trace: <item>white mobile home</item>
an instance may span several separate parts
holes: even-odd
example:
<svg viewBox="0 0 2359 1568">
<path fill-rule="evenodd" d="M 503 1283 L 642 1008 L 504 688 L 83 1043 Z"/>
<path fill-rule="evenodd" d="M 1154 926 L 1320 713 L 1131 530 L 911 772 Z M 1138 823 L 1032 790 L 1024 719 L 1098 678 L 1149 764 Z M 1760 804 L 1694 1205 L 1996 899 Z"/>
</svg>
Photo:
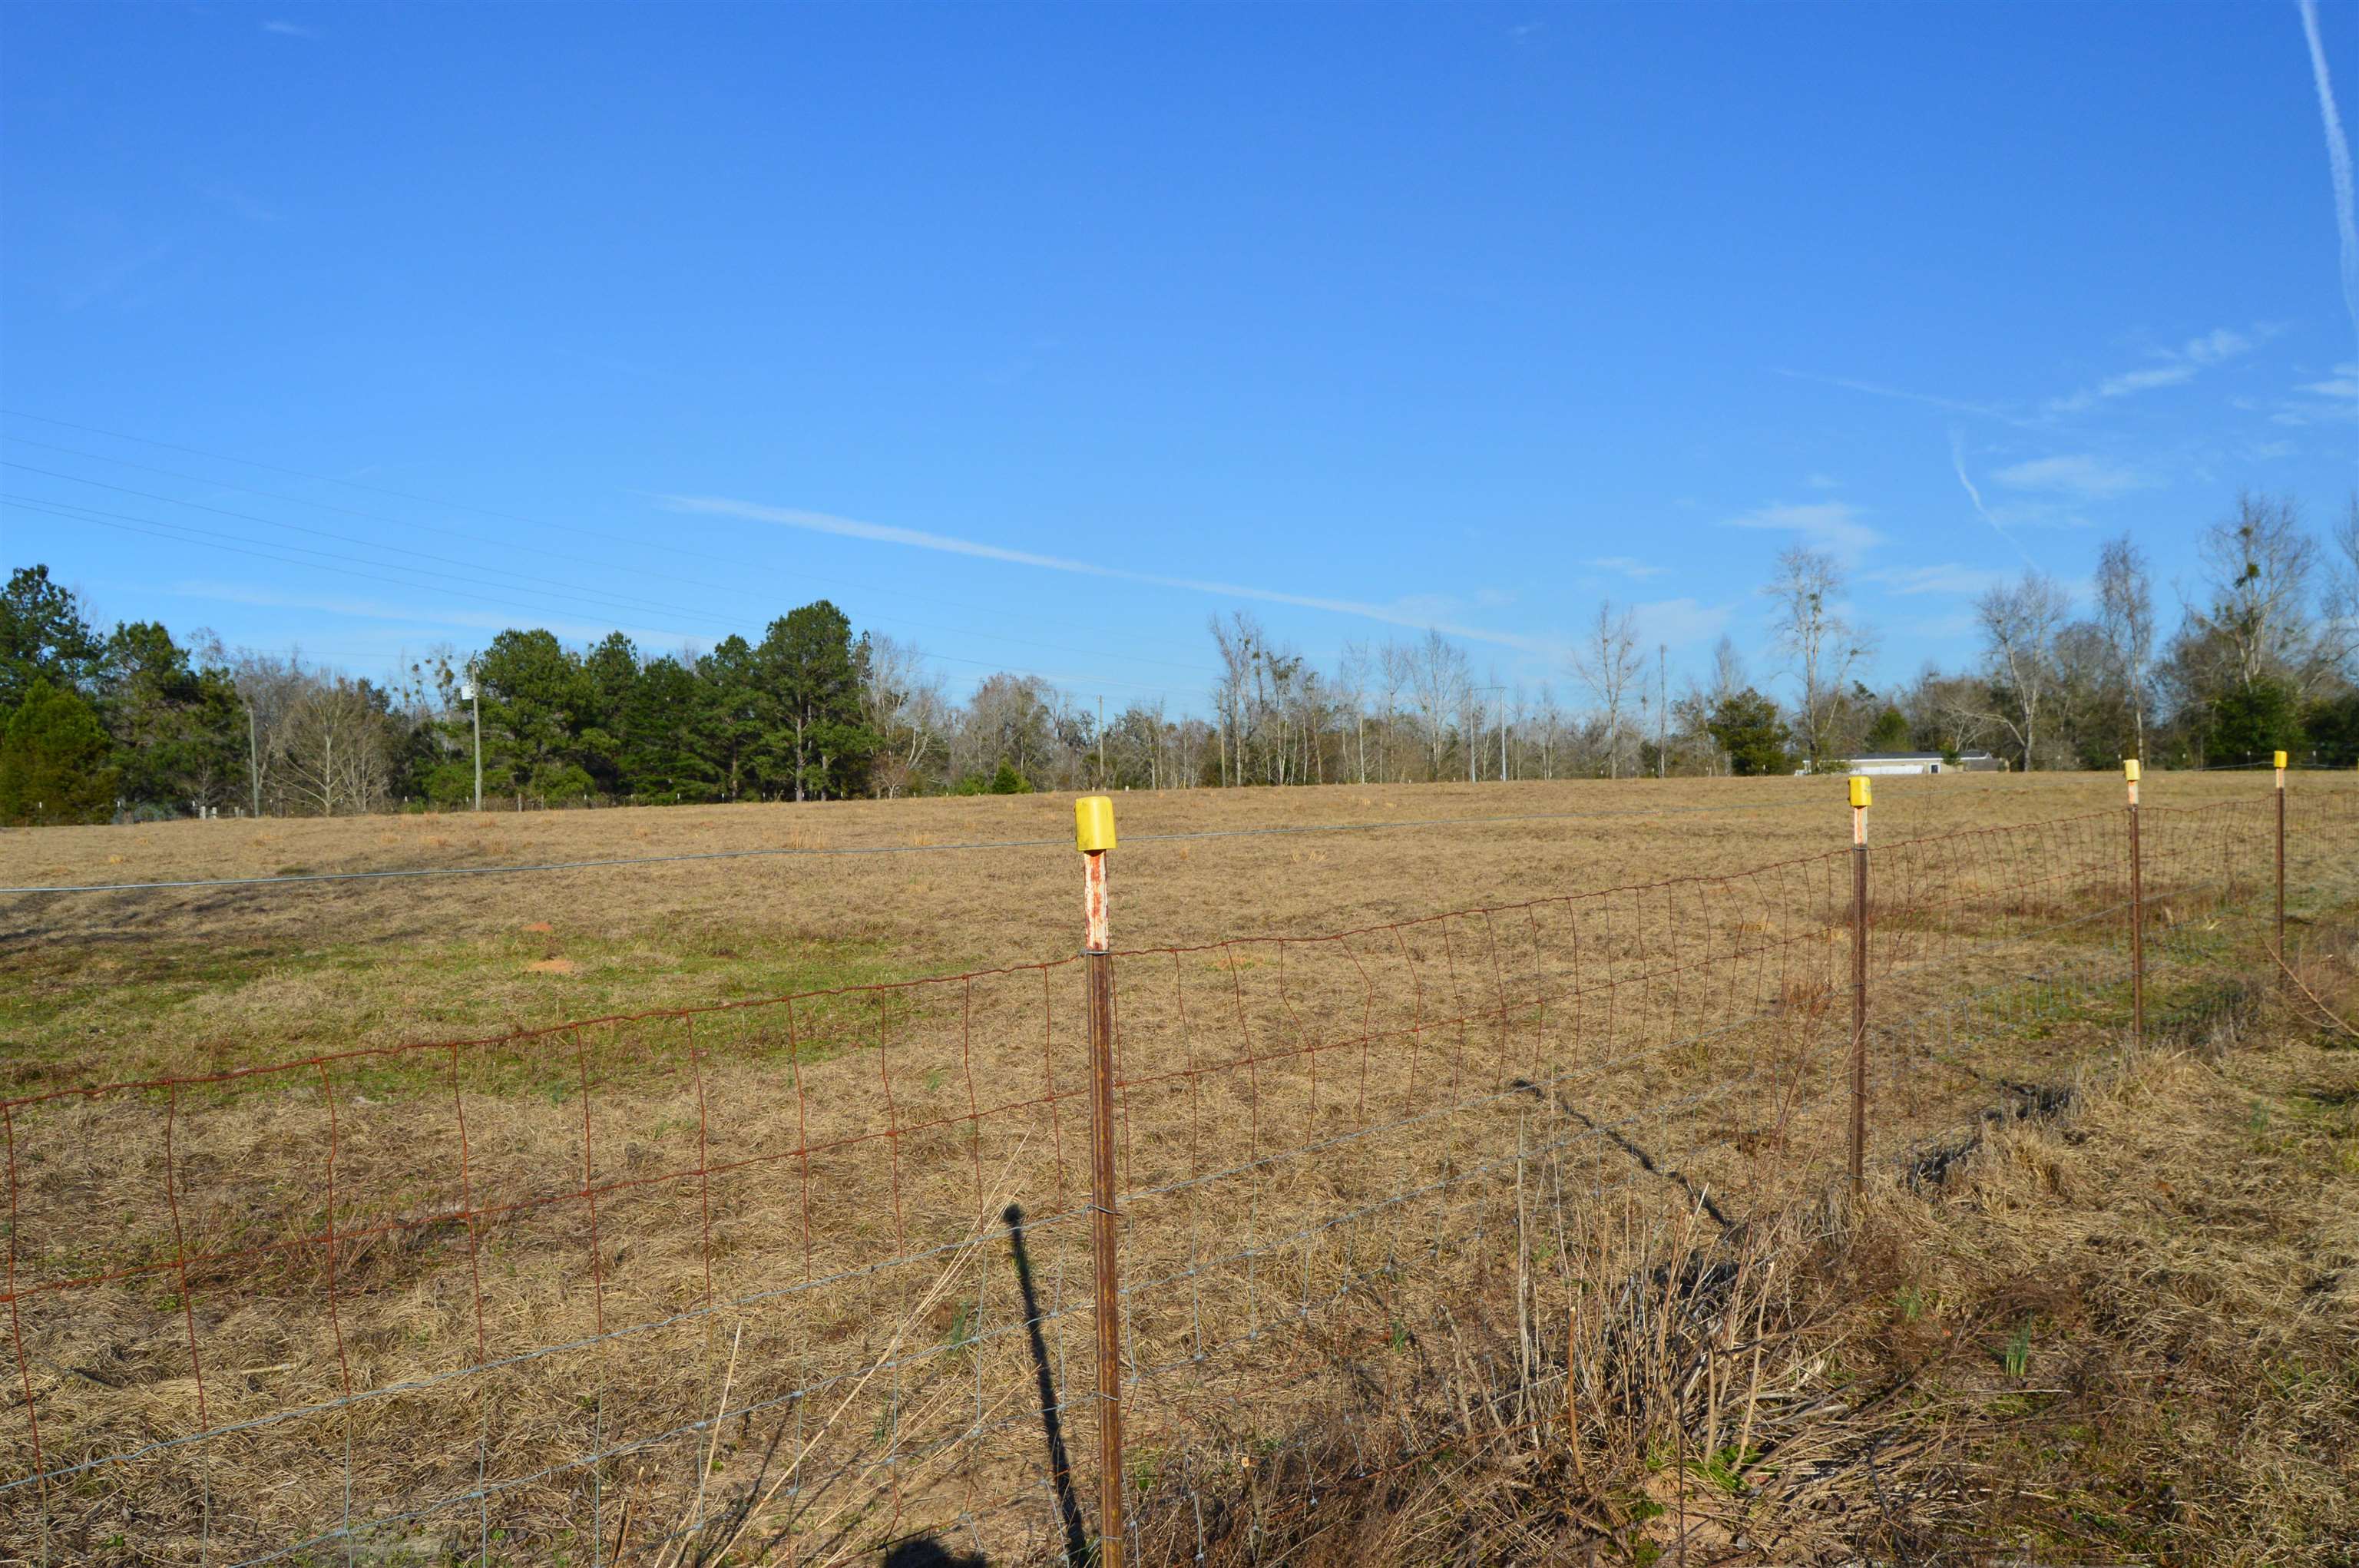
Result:
<svg viewBox="0 0 2359 1568">
<path fill-rule="evenodd" d="M 1883 752 L 1860 754 L 1846 760 L 1849 774 L 1874 776 L 1940 774 L 1946 771 L 2005 771 L 2006 764 L 1984 749 L 1958 753 L 1955 761 L 1947 761 L 1940 752 Z"/>
</svg>

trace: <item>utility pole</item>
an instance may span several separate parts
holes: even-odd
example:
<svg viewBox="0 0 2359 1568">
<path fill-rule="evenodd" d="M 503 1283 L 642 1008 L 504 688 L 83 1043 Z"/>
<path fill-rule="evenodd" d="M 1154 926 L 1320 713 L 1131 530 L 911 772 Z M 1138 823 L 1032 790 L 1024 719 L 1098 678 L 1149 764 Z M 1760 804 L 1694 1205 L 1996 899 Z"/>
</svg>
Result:
<svg viewBox="0 0 2359 1568">
<path fill-rule="evenodd" d="M 257 819 L 261 817 L 259 786 L 258 730 L 255 709 L 251 693 L 240 693 L 244 698 L 249 727 L 250 800 L 253 815 Z"/>
<path fill-rule="evenodd" d="M 1658 780 L 1666 776 L 1667 721 L 1668 714 L 1667 695 L 1667 643 L 1658 642 Z"/>
<path fill-rule="evenodd" d="M 472 661 L 468 667 L 469 679 L 465 684 L 464 694 L 471 703 L 473 740 L 473 811 L 479 813 L 483 811 L 483 775 L 481 736 L 479 684 L 475 678 L 475 669 Z"/>
<path fill-rule="evenodd" d="M 1098 764 L 1100 787 L 1103 788 L 1105 778 L 1105 749 L 1104 699 L 1101 693 L 1097 698 L 1098 709 Z"/>
</svg>

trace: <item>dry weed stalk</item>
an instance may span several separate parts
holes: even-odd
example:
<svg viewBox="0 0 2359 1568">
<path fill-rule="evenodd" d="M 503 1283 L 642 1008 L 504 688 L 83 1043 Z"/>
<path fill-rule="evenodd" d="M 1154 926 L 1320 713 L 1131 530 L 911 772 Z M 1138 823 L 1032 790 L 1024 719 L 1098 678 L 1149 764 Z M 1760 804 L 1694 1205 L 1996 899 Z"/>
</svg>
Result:
<svg viewBox="0 0 2359 1568">
<path fill-rule="evenodd" d="M 958 1280 L 984 1263 L 984 1251 L 997 1233 L 979 1218 L 975 1231 L 952 1249 L 916 1300 L 904 1307 L 886 1339 L 815 1429 L 803 1437 L 773 1475 L 767 1474 L 776 1443 L 757 1473 L 709 1526 L 701 1512 L 706 1481 L 723 1425 L 732 1417 L 725 1401 L 736 1362 L 735 1344 L 719 1400 L 710 1419 L 711 1440 L 687 1517 L 670 1535 L 654 1568 L 721 1563 L 750 1541 L 750 1563 L 765 1563 L 783 1544 L 795 1563 L 821 1568 L 851 1561 L 874 1547 L 857 1530 L 869 1502 L 857 1486 L 838 1485 L 867 1473 L 864 1450 L 807 1484 L 804 1469 L 878 1376 L 897 1364 L 902 1350 Z M 900 1461 L 897 1486 L 956 1450 L 946 1443 L 915 1461 Z M 1020 1144 L 999 1173 L 994 1202 L 982 1209 L 986 1215 L 1012 1191 L 1008 1178 L 1023 1150 Z M 941 1408 L 947 1391 L 937 1388 L 909 1418 L 920 1427 Z M 778 1519 L 779 1497 L 791 1488 L 792 1501 Z M 989 1424 L 987 1410 L 978 1412 L 976 1427 Z"/>
</svg>

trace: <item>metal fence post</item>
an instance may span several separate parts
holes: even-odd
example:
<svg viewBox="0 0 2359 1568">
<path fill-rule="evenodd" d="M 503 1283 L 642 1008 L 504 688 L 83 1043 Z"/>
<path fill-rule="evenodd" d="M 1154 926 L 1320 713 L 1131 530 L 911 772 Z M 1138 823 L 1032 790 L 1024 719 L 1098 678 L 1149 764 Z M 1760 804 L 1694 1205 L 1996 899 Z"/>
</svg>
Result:
<svg viewBox="0 0 2359 1568">
<path fill-rule="evenodd" d="M 2125 760 L 2123 767 L 2126 784 L 2130 888 L 2133 1036 L 2135 1044 L 2143 1045 L 2145 1030 L 2144 985 L 2142 860 L 2140 844 L 2138 802 L 2141 763 L 2136 758 Z"/>
<path fill-rule="evenodd" d="M 2276 954 L 2280 966 L 2285 966 L 2285 837 L 2287 752 L 2278 750 L 2274 754 L 2276 811 L 2275 880 L 2275 934 Z"/>
<path fill-rule="evenodd" d="M 1088 992 L 1091 1069 L 1090 1134 L 1092 1162 L 1091 1228 L 1095 1302 L 1099 1459 L 1099 1541 L 1094 1560 L 1100 1568 L 1122 1568 L 1125 1541 L 1125 1478 L 1121 1403 L 1121 1348 L 1117 1259 L 1118 1217 L 1115 1185 L 1113 1036 L 1114 1017 L 1105 855 L 1116 844 L 1111 797 L 1093 796 L 1076 801 L 1076 844 L 1084 857 L 1085 945 L 1082 954 Z"/>
<path fill-rule="evenodd" d="M 1867 1086 L 1866 1052 L 1868 903 L 1868 855 L 1865 831 L 1865 811 L 1872 802 L 1870 780 L 1863 776 L 1849 779 L 1849 796 L 1853 819 L 1854 890 L 1852 918 L 1853 1018 L 1852 1059 L 1852 1099 L 1849 1146 L 1849 1175 L 1855 1194 L 1864 1183 Z"/>
</svg>

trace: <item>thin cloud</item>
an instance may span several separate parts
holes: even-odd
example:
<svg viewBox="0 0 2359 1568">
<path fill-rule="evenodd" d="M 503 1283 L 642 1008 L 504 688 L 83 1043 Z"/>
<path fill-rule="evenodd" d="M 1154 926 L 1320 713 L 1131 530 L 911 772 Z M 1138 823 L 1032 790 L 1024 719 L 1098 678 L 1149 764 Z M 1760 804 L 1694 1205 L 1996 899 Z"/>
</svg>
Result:
<svg viewBox="0 0 2359 1568">
<path fill-rule="evenodd" d="M 171 253 L 172 246 L 169 241 L 159 243 L 100 269 L 84 279 L 82 284 L 67 291 L 60 302 L 66 312 L 77 311 L 97 300 L 119 291 L 137 274 L 163 259 Z"/>
<path fill-rule="evenodd" d="M 176 595 L 255 607 L 292 609 L 425 627 L 459 628 L 496 632 L 526 626 L 548 630 L 561 638 L 592 643 L 618 629 L 642 644 L 669 642 L 694 635 L 672 629 L 611 626 L 551 618 L 538 611 L 521 611 L 515 614 L 437 607 L 427 609 L 391 604 L 377 600 L 347 596 L 286 593 L 243 584 L 206 580 L 181 580 L 165 591 Z"/>
<path fill-rule="evenodd" d="M 2083 412 L 2105 401 L 2190 382 L 2202 371 L 2250 352 L 2261 341 L 2273 334 L 2274 328 L 2262 327 L 2249 332 L 2221 327 L 2188 339 L 2177 348 L 2156 351 L 2162 363 L 2120 373 L 2067 396 L 2050 398 L 2042 406 L 2050 416 Z"/>
<path fill-rule="evenodd" d="M 2353 156 L 2333 94 L 2315 0 L 2299 0 L 2327 147 L 2337 215 L 2342 284 L 2355 338 L 2359 338 L 2359 191 L 2355 191 Z"/>
<path fill-rule="evenodd" d="M 1993 476 L 2001 484 L 2017 490 L 2061 493 L 2090 498 L 2103 498 L 2149 486 L 2152 482 L 2136 472 L 2088 454 L 2070 454 L 2028 461 L 1997 470 Z"/>
<path fill-rule="evenodd" d="M 281 19 L 266 20 L 261 24 L 261 31 L 269 35 L 313 40 L 319 39 L 322 36 L 318 30 L 292 22 Z"/>
<path fill-rule="evenodd" d="M 2197 366 L 2191 363 L 2129 372 L 2111 377 L 2101 383 L 2096 390 L 2097 397 L 2109 398 L 2187 383 L 2197 374 Z"/>
<path fill-rule="evenodd" d="M 1929 566 L 1881 569 L 1861 574 L 1861 582 L 1878 583 L 1898 595 L 1934 594 L 1976 595 L 2012 580 L 2012 573 L 1950 562 Z"/>
<path fill-rule="evenodd" d="M 1883 540 L 1884 536 L 1862 520 L 1862 510 L 1848 503 L 1833 501 L 1804 504 L 1774 503 L 1724 520 L 1730 527 L 1794 533 L 1810 544 L 1850 561 Z"/>
<path fill-rule="evenodd" d="M 1891 399 L 1909 401 L 2012 424 L 2028 423 L 2006 408 L 1916 392 L 1852 378 L 1834 376 L 1781 367 L 1775 374 L 1790 378 L 1811 382 Z"/>
<path fill-rule="evenodd" d="M 1698 645 L 1717 637 L 1727 628 L 1733 611 L 1732 606 L 1706 604 L 1688 596 L 1667 600 L 1643 603 L 1632 606 L 1633 617 L 1641 645 L 1662 645 L 1674 649 Z"/>
<path fill-rule="evenodd" d="M 2212 365 L 2250 351 L 2256 344 L 2256 337 L 2228 329 L 2216 328 L 2211 332 L 2189 341 L 2182 349 L 2185 355 L 2198 365 Z"/>
<path fill-rule="evenodd" d="M 2323 397 L 2344 398 L 2359 397 L 2359 363 L 2335 365 L 2332 378 L 2298 387 L 2297 390 Z"/>
<path fill-rule="evenodd" d="M 1403 608 L 1129 570 L 1081 560 L 1018 550 L 917 529 L 863 521 L 798 508 L 779 507 L 724 497 L 666 495 L 658 499 L 674 512 L 737 517 L 837 536 L 1103 579 L 1130 582 L 1230 599 L 1242 598 L 1359 617 L 1419 630 L 1432 629 L 1461 638 L 1546 656 L 1559 646 L 1552 640 L 1454 624 L 1409 613 Z"/>
<path fill-rule="evenodd" d="M 1806 476 L 1805 483 L 1809 487 L 1816 489 L 1834 489 L 1842 487 L 1840 480 L 1829 474 L 1815 472 Z"/>
<path fill-rule="evenodd" d="M 1587 560 L 1583 564 L 1596 570 L 1613 572 L 1637 580 L 1642 580 L 1665 574 L 1669 568 L 1653 565 L 1631 557 L 1622 556 L 1604 556 Z"/>
</svg>

